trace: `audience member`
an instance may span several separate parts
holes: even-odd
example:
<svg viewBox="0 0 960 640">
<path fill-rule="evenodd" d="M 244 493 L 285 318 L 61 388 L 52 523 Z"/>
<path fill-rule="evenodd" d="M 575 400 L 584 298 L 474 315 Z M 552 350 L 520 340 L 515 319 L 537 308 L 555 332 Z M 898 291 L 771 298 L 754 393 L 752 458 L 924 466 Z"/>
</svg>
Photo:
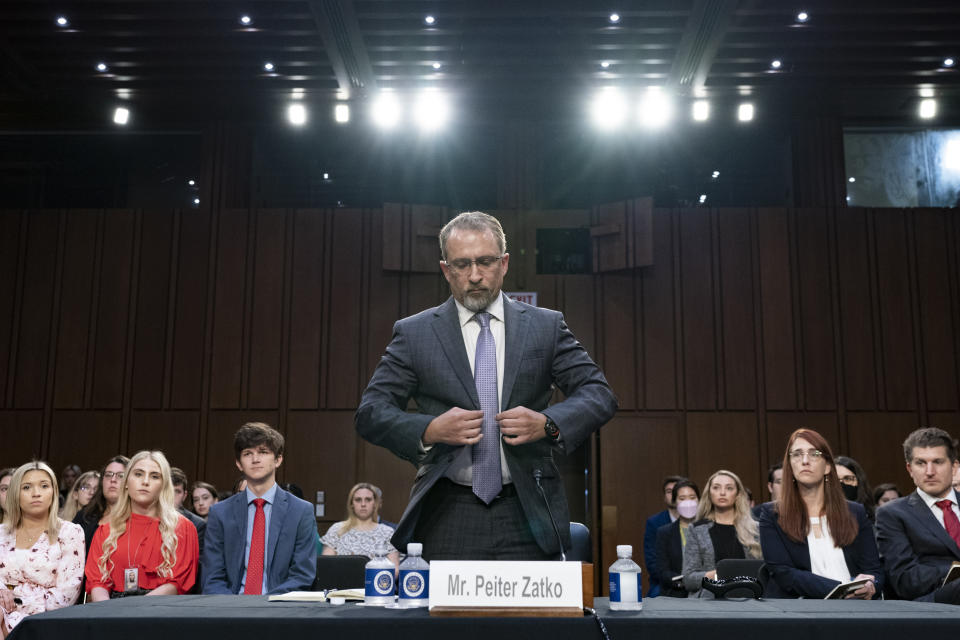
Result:
<svg viewBox="0 0 960 640">
<path fill-rule="evenodd" d="M 861 504 L 864 508 L 870 521 L 874 523 L 876 506 L 866 474 L 861 465 L 855 460 L 846 456 L 836 456 L 836 469 L 844 496 L 849 500 Z"/>
<path fill-rule="evenodd" d="M 761 506 L 760 532 L 763 556 L 771 577 L 766 586 L 765 595 L 772 598 L 785 597 L 823 598 L 841 583 L 862 579 L 870 581 L 846 597 L 871 599 L 881 594 L 883 583 L 883 567 L 879 558 L 872 528 L 863 506 L 857 502 L 845 500 L 837 474 L 837 464 L 828 442 L 818 432 L 808 429 L 797 429 L 789 438 L 784 458 L 784 488 L 779 501 Z"/>
<path fill-rule="evenodd" d="M 69 464 L 62 470 L 59 484 L 60 488 L 59 499 L 59 504 L 62 505 L 65 503 L 68 493 L 72 488 L 83 471 L 80 466 L 75 464 Z"/>
<path fill-rule="evenodd" d="M 712 598 L 713 594 L 701 588 L 703 578 L 716 579 L 716 563 L 724 559 L 761 558 L 757 524 L 751 514 L 744 486 L 739 477 L 730 471 L 720 470 L 710 476 L 706 485 L 708 490 L 701 497 L 697 512 L 697 520 L 687 531 L 687 542 L 683 552 L 683 583 L 690 596 Z"/>
<path fill-rule="evenodd" d="M 183 506 L 184 501 L 187 495 L 188 480 L 186 474 L 179 467 L 171 467 L 171 479 L 174 490 L 174 506 L 178 513 L 189 520 L 194 526 L 197 532 L 199 552 L 201 558 L 203 553 L 206 522 L 203 518 L 193 513 Z M 200 587 L 199 577 L 195 584 L 195 588 Z"/>
<path fill-rule="evenodd" d="M 770 500 L 774 502 L 779 501 L 781 492 L 783 476 L 783 463 L 778 461 L 768 469 L 768 477 L 767 488 L 770 496 Z"/>
<path fill-rule="evenodd" d="M 958 465 L 956 441 L 945 431 L 933 427 L 917 429 L 904 440 L 903 448 L 907 470 L 916 485 L 916 492 L 888 503 L 877 511 L 878 542 L 890 583 L 898 596 L 905 599 L 960 604 L 960 579 L 941 586 L 952 563 L 960 560 L 960 512 L 958 508 L 956 491 L 952 487 L 953 474 Z"/>
<path fill-rule="evenodd" d="M 72 488 L 68 493 L 65 501 L 61 508 L 60 517 L 68 522 L 72 522 L 77 513 L 91 502 L 99 484 L 99 476 L 97 471 L 87 471 L 77 478 Z"/>
<path fill-rule="evenodd" d="M 254 422 L 245 424 L 234 434 L 235 463 L 248 483 L 245 490 L 212 507 L 208 519 L 203 564 L 203 593 L 236 594 L 258 594 L 279 593 L 310 588 L 316 575 L 316 523 L 311 504 L 297 498 L 279 487 L 276 482 L 276 471 L 283 462 L 284 437 L 269 425 Z"/>
<path fill-rule="evenodd" d="M 396 564 L 399 562 L 399 554 L 390 541 L 394 532 L 392 528 L 378 521 L 382 492 L 378 487 L 368 483 L 358 483 L 351 488 L 347 498 L 346 520 L 334 523 L 321 538 L 323 546 L 322 555 L 365 555 L 372 558 L 376 555 L 378 548 L 383 547 L 387 550 L 388 558 Z"/>
<path fill-rule="evenodd" d="M 63 520 L 57 517 L 58 488 L 55 474 L 49 466 L 42 462 L 33 462 L 21 466 L 12 474 L 7 503 L 9 510 L 7 521 L 0 526 L 0 633 L 5 638 L 22 619 L 27 616 L 71 605 L 79 595 L 84 562 L 82 529 L 77 525 Z"/>
<path fill-rule="evenodd" d="M 4 522 L 5 517 L 6 499 L 9 486 L 15 469 L 13 468 L 6 468 L 1 470 L 0 471 L 0 525 Z"/>
<path fill-rule="evenodd" d="M 883 505 L 896 499 L 903 496 L 902 495 L 896 485 L 892 483 L 881 483 L 883 484 L 876 485 L 873 490 L 873 498 L 875 503 L 878 508 Z"/>
<path fill-rule="evenodd" d="M 194 513 L 206 521 L 211 507 L 219 502 L 219 496 L 215 487 L 211 484 L 201 481 L 197 481 L 193 483 L 191 491 L 191 496 Z"/>
<path fill-rule="evenodd" d="M 683 550 L 686 545 L 688 528 L 693 522 L 697 512 L 700 491 L 692 480 L 684 479 L 674 484 L 672 492 L 672 502 L 676 508 L 678 516 L 677 520 L 658 529 L 656 543 L 656 562 L 660 575 L 660 596 L 687 598 L 687 592 L 682 583 L 683 561 Z"/>
<path fill-rule="evenodd" d="M 160 451 L 141 451 L 134 456 L 128 465 L 118 501 L 110 511 L 107 523 L 97 528 L 85 566 L 86 588 L 92 601 L 138 595 L 173 595 L 187 593 L 194 585 L 198 563 L 198 543 L 196 530 L 188 520 L 177 513 L 173 505 L 173 489 L 170 466 Z"/>
<path fill-rule="evenodd" d="M 85 554 L 89 557 L 91 544 L 95 533 L 100 525 L 106 523 L 112 509 L 119 499 L 124 482 L 125 469 L 130 460 L 125 456 L 117 455 L 109 460 L 99 473 L 101 479 L 96 493 L 88 505 L 78 512 L 73 522 L 80 525 L 83 529 L 85 537 Z"/>
<path fill-rule="evenodd" d="M 672 501 L 673 488 L 676 483 L 686 478 L 678 475 L 664 477 L 662 484 L 662 493 L 665 509 L 651 516 L 647 519 L 644 531 L 644 561 L 648 572 L 649 586 L 647 597 L 657 597 L 660 592 L 660 573 L 657 566 L 656 535 L 659 528 L 677 520 L 678 515 L 675 506 Z"/>
</svg>

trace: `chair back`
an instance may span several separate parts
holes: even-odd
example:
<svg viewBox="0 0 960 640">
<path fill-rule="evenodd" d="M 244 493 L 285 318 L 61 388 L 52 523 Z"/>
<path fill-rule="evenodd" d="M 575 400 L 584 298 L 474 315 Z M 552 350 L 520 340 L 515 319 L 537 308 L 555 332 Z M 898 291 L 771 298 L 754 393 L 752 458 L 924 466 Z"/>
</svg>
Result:
<svg viewBox="0 0 960 640">
<path fill-rule="evenodd" d="M 371 558 L 363 555 L 353 555 L 331 556 L 318 555 L 316 578 L 312 590 L 337 589 L 355 589 L 364 587 L 365 567 Z"/>
<path fill-rule="evenodd" d="M 577 522 L 570 522 L 570 531 L 572 544 L 566 555 L 567 559 L 573 561 L 580 561 L 586 563 L 592 562 L 592 547 L 589 529 L 584 524 Z"/>
<path fill-rule="evenodd" d="M 747 577 L 757 579 L 759 578 L 761 568 L 764 564 L 763 559 L 724 559 L 717 562 L 716 570 L 718 579 L 730 579 L 738 577 Z"/>
</svg>

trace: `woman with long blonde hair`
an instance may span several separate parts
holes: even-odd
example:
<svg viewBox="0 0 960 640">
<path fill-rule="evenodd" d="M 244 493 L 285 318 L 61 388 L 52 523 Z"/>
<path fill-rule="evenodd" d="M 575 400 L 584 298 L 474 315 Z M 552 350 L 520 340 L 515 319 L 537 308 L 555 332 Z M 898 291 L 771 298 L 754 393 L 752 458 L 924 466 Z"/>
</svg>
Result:
<svg viewBox="0 0 960 640">
<path fill-rule="evenodd" d="M 56 475 L 50 467 L 42 462 L 32 462 L 17 468 L 11 476 L 6 503 L 8 516 L 0 528 L 0 637 L 4 638 L 24 617 L 71 605 L 76 599 L 80 591 L 83 573 L 84 541 L 81 526 L 60 519 L 57 515 L 58 493 Z"/>
<path fill-rule="evenodd" d="M 67 494 L 66 500 L 61 508 L 60 517 L 65 520 L 72 522 L 78 512 L 89 504 L 92 500 L 97 490 L 97 486 L 99 482 L 99 473 L 96 471 L 87 471 L 78 477 L 73 486 Z"/>
<path fill-rule="evenodd" d="M 334 523 L 321 539 L 323 546 L 322 555 L 366 555 L 373 558 L 381 544 L 385 548 L 389 557 L 395 564 L 399 562 L 399 552 L 389 543 L 395 529 L 379 522 L 379 510 L 382 503 L 382 494 L 379 488 L 371 484 L 362 482 L 353 486 L 348 494 L 346 520 Z"/>
<path fill-rule="evenodd" d="M 136 595 L 172 595 L 187 593 L 195 583 L 199 555 L 197 534 L 194 525 L 175 510 L 170 465 L 160 451 L 141 451 L 132 458 L 127 466 L 121 494 L 106 523 L 100 526 L 94 536 L 85 570 L 88 591 L 93 601 Z"/>
<path fill-rule="evenodd" d="M 690 597 L 712 597 L 712 593 L 701 590 L 702 578 L 716 579 L 716 563 L 724 559 L 761 558 L 761 550 L 757 523 L 752 517 L 746 490 L 740 478 L 729 470 L 717 470 L 708 480 L 698 506 L 696 520 L 687 532 L 687 543 L 683 551 L 683 583 Z"/>
</svg>

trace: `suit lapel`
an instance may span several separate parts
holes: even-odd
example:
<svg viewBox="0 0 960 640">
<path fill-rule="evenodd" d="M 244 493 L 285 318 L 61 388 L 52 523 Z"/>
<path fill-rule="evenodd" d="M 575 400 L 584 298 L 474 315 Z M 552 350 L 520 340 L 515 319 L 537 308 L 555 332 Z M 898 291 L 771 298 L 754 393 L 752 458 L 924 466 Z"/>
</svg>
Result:
<svg viewBox="0 0 960 640">
<path fill-rule="evenodd" d="M 436 311 L 432 325 L 441 347 L 456 376 L 473 403 L 473 407 L 462 407 L 466 409 L 473 408 L 479 408 L 480 405 L 473 376 L 471 372 L 456 307 L 452 296 Z"/>
<path fill-rule="evenodd" d="M 273 562 L 286 513 L 288 508 L 288 498 L 286 492 L 278 487 L 275 496 L 274 503 L 271 509 L 271 516 L 270 529 L 267 541 L 267 547 L 265 550 L 265 557 L 269 559 L 271 569 L 274 565 Z"/>
<path fill-rule="evenodd" d="M 244 554 L 246 542 L 248 512 L 247 493 L 244 491 L 237 495 L 231 508 L 236 532 L 234 539 L 237 548 L 234 559 L 235 565 L 238 569 L 237 578 L 238 583 L 244 572 L 246 560 Z"/>
<path fill-rule="evenodd" d="M 510 408 L 510 402 L 513 389 L 525 345 L 529 323 L 529 319 L 524 308 L 503 294 L 503 300 L 505 331 L 505 348 L 504 377 L 502 390 L 501 411 Z"/>
<path fill-rule="evenodd" d="M 940 543 L 950 550 L 952 554 L 960 559 L 960 549 L 934 515 L 932 511 L 918 494 L 914 491 L 908 498 L 908 503 L 911 509 L 913 509 L 916 517 Z"/>
</svg>

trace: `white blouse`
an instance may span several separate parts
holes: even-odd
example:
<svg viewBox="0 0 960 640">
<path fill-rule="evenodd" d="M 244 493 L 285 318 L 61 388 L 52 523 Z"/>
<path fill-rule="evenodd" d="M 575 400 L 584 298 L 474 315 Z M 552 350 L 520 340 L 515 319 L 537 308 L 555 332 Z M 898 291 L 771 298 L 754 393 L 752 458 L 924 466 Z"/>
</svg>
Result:
<svg viewBox="0 0 960 640">
<path fill-rule="evenodd" d="M 849 582 L 851 577 L 842 549 L 835 545 L 827 525 L 826 515 L 821 518 L 810 517 L 810 529 L 807 538 L 812 573 L 823 577 L 841 582 Z M 821 537 L 816 537 L 814 531 L 818 524 L 821 529 Z"/>
</svg>

